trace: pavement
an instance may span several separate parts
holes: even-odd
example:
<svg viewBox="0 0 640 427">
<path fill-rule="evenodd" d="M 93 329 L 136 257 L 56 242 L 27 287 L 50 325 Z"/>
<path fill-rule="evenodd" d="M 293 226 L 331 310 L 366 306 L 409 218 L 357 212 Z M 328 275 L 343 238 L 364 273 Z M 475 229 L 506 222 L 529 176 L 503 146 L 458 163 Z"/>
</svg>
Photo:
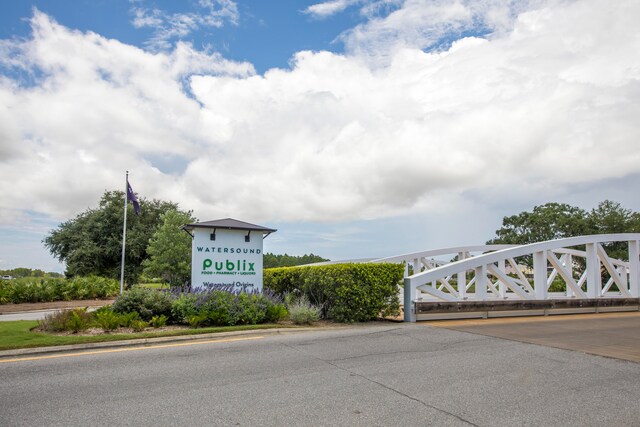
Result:
<svg viewBox="0 0 640 427">
<path fill-rule="evenodd" d="M 543 426 L 637 426 L 640 419 L 640 381 L 640 364 L 633 362 L 433 326 L 425 322 L 417 324 L 378 322 L 324 330 L 294 331 L 266 334 L 264 330 L 238 337 L 202 339 L 169 344 L 153 344 L 0 359 L 0 424 L 4 426 L 132 425 L 141 426 L 187 425 L 292 426 Z"/>
<path fill-rule="evenodd" d="M 8 314 L 34 312 L 51 310 L 68 309 L 72 309 L 78 307 L 98 307 L 111 304 L 116 300 L 114 299 L 93 299 L 91 300 L 57 301 L 49 302 L 26 303 L 16 304 L 0 304 L 0 317 Z"/>
<path fill-rule="evenodd" d="M 102 306 L 113 303 L 114 299 L 102 300 L 97 299 L 93 300 L 42 302 L 36 303 L 12 304 L 6 304 L 0 305 L 0 321 L 31 320 L 39 320 L 50 314 L 54 313 L 62 309 L 71 309 L 79 307 L 87 307 L 88 311 L 92 311 Z"/>
<path fill-rule="evenodd" d="M 640 312 L 584 314 L 506 318 L 433 321 L 427 323 L 433 326 L 487 336 L 576 351 L 640 363 Z"/>
<path fill-rule="evenodd" d="M 469 333 L 569 350 L 640 363 L 640 312 L 622 312 L 616 313 L 582 314 L 504 318 L 447 320 L 417 322 L 418 325 L 426 325 Z M 12 356 L 98 348 L 117 347 L 202 339 L 213 337 L 244 335 L 253 333 L 264 334 L 277 334 L 290 328 L 248 331 L 228 333 L 140 339 L 52 347 L 0 351 L 0 358 Z M 37 320 L 57 310 L 45 309 L 26 311 L 16 311 L 15 307 L 0 306 L 0 321 L 19 320 Z M 105 304 L 105 300 L 60 302 L 43 304 L 56 304 L 60 308 L 87 306 L 92 309 Z M 346 325 L 338 325 L 327 328 L 311 328 L 308 330 L 318 330 L 348 327 Z"/>
</svg>

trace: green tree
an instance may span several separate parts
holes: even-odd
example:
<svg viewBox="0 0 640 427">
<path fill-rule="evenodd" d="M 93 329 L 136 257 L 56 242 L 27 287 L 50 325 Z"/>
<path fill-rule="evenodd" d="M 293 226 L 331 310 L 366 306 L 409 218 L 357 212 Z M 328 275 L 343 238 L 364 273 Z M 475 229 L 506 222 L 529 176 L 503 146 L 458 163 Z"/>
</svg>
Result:
<svg viewBox="0 0 640 427">
<path fill-rule="evenodd" d="M 640 215 L 628 209 L 623 208 L 619 203 L 607 200 L 600 203 L 596 208 L 592 209 L 588 217 L 592 234 L 640 233 Z M 611 242 L 603 245 L 608 255 L 614 258 L 627 260 L 628 256 L 628 242 Z"/>
<path fill-rule="evenodd" d="M 190 212 L 182 212 L 175 210 L 169 210 L 162 215 L 162 224 L 156 231 L 149 242 L 147 249 L 148 258 L 143 261 L 144 275 L 151 277 L 160 277 L 172 287 L 182 287 L 190 281 L 191 269 L 191 237 L 179 227 L 185 224 L 197 222 Z"/>
<path fill-rule="evenodd" d="M 329 260 L 313 254 L 313 253 L 301 256 L 291 256 L 285 253 L 285 254 L 276 255 L 272 253 L 265 253 L 263 259 L 263 264 L 264 268 L 288 267 L 328 261 Z"/>
<path fill-rule="evenodd" d="M 496 231 L 496 237 L 486 243 L 490 244 L 524 244 L 583 235 L 600 234 L 630 233 L 640 232 L 640 214 L 624 208 L 619 203 L 605 200 L 589 212 L 566 204 L 552 203 L 534 207 L 533 212 L 522 212 L 516 215 L 504 217 L 502 227 Z M 615 242 L 603 245 L 610 257 L 626 260 L 628 256 L 627 242 Z"/>
<path fill-rule="evenodd" d="M 532 212 L 522 212 L 516 215 L 503 218 L 502 227 L 496 231 L 497 237 L 487 242 L 487 244 L 526 244 L 587 234 L 592 234 L 587 212 L 582 209 L 565 204 L 553 203 L 549 203 L 535 207 Z"/>
<path fill-rule="evenodd" d="M 105 191 L 97 208 L 92 208 L 61 224 L 44 239 L 43 243 L 58 260 L 66 263 L 66 276 L 71 277 L 78 275 L 96 275 L 118 279 L 120 275 L 120 269 L 122 245 L 123 209 L 124 191 Z M 169 210 L 178 210 L 177 203 L 155 200 L 149 200 L 139 197 L 141 209 L 140 215 L 135 215 L 131 203 L 127 207 L 127 234 L 125 260 L 125 281 L 129 287 L 136 282 L 142 271 L 142 263 L 148 256 L 146 250 L 150 238 L 161 223 L 160 215 Z"/>
</svg>

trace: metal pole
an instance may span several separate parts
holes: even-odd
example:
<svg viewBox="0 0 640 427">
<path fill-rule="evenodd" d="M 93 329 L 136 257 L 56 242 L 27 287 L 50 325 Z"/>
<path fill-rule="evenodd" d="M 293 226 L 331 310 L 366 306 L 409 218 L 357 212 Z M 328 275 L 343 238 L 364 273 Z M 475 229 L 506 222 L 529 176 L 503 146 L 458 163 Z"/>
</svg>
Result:
<svg viewBox="0 0 640 427">
<path fill-rule="evenodd" d="M 124 281 L 125 251 L 126 235 L 127 211 L 128 193 L 128 171 L 126 171 L 126 179 L 124 195 L 124 210 L 123 233 L 122 248 L 121 263 L 120 286 L 120 294 L 122 295 L 123 291 Z"/>
</svg>

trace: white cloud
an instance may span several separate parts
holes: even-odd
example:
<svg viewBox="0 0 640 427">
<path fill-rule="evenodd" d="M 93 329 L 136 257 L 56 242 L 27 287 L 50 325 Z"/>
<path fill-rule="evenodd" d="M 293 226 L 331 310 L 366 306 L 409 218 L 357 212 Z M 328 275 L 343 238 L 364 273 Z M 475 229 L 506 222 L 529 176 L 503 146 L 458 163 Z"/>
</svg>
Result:
<svg viewBox="0 0 640 427">
<path fill-rule="evenodd" d="M 203 219 L 231 216 L 251 221 L 320 221 L 370 219 L 410 213 L 473 207 L 468 197 L 486 204 L 550 198 L 609 180 L 620 182 L 639 173 L 640 59 L 640 39 L 633 17 L 640 16 L 640 4 L 631 0 L 615 4 L 587 0 L 579 2 L 554 2 L 519 13 L 489 39 L 469 37 L 458 40 L 447 50 L 425 53 L 420 46 L 398 45 L 389 51 L 387 66 L 375 67 L 366 59 L 366 44 L 348 55 L 319 52 L 297 52 L 289 70 L 275 69 L 257 76 L 250 65 L 227 61 L 218 55 L 199 52 L 182 43 L 167 54 L 152 54 L 97 35 L 68 30 L 39 12 L 33 18 L 34 38 L 25 43 L 7 42 L 25 58 L 22 67 L 43 69 L 47 77 L 33 87 L 20 87 L 8 74 L 0 83 L 0 124 L 3 156 L 0 160 L 0 207 L 21 207 L 65 218 L 94 205 L 104 190 L 121 187 L 124 169 L 132 170 L 131 183 L 141 195 L 177 201 Z M 446 10 L 454 26 L 474 25 L 465 4 Z M 154 164 L 154 158 L 179 159 L 185 172 L 169 172 Z M 439 15 L 428 5 L 421 19 Z"/>
<path fill-rule="evenodd" d="M 544 2 L 542 0 L 370 0 L 361 2 L 361 13 L 368 18 L 365 22 L 341 34 L 340 38 L 344 43 L 348 52 L 354 55 L 365 57 L 373 64 L 388 64 L 398 50 L 404 48 L 411 48 L 429 50 L 443 50 L 443 45 L 446 49 L 451 42 L 460 38 L 467 33 L 493 34 L 499 37 L 512 29 L 513 23 L 519 14 Z"/>
<path fill-rule="evenodd" d="M 356 4 L 360 2 L 360 0 L 333 0 L 311 5 L 304 10 L 304 12 L 314 17 L 319 18 L 325 18 L 338 13 L 342 12 L 350 6 Z"/>
<path fill-rule="evenodd" d="M 161 9 L 138 6 L 132 7 L 133 18 L 132 23 L 136 28 L 144 28 L 148 27 L 154 29 L 154 36 L 148 41 L 147 46 L 159 49 L 168 49 L 172 47 L 175 40 L 179 40 L 200 29 L 209 27 L 220 28 L 227 22 L 237 26 L 239 15 L 236 2 L 229 0 L 200 0 L 196 3 L 200 10 L 196 12 L 170 14 Z"/>
</svg>

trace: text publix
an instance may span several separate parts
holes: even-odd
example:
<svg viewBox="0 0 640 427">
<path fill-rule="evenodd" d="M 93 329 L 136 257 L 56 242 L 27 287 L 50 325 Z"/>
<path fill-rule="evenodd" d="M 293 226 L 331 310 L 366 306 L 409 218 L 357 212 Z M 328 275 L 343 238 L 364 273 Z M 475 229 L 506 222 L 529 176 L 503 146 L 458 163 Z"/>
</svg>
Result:
<svg viewBox="0 0 640 427">
<path fill-rule="evenodd" d="M 236 274 L 255 275 L 255 263 L 242 260 L 233 261 L 228 259 L 224 261 L 214 261 L 210 259 L 203 259 L 202 272 L 204 274 Z M 206 271 L 211 268 L 216 271 Z"/>
</svg>

